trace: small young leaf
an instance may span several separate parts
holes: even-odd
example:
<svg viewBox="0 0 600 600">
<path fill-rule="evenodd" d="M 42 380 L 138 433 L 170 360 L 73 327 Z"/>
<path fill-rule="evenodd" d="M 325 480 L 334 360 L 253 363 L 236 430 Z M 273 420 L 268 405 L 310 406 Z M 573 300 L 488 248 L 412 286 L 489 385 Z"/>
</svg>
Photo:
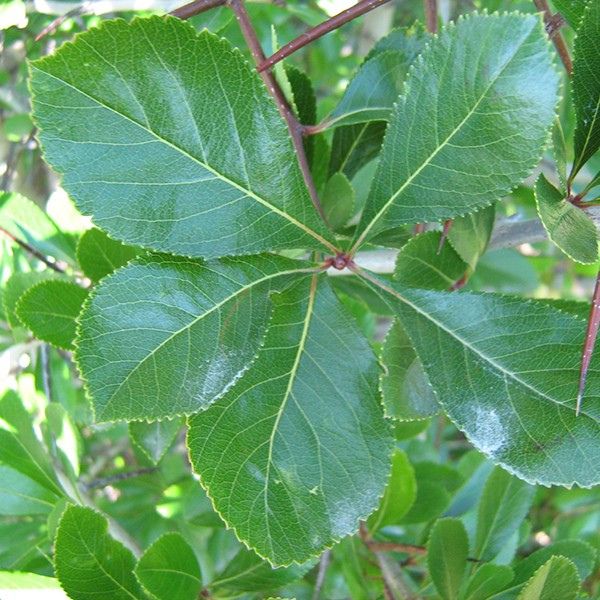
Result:
<svg viewBox="0 0 600 600">
<path fill-rule="evenodd" d="M 86 231 L 80 239 L 77 248 L 77 260 L 85 275 L 95 283 L 140 254 L 141 249 L 133 246 L 129 246 L 112 239 L 101 230 L 94 228 Z"/>
<path fill-rule="evenodd" d="M 518 600 L 573 600 L 577 597 L 580 584 L 576 569 L 572 562 L 563 556 L 554 556 L 541 567 L 536 572 L 518 596 Z"/>
<path fill-rule="evenodd" d="M 368 530 L 372 533 L 385 526 L 398 523 L 411 507 L 415 501 L 416 495 L 416 483 L 414 470 L 405 452 L 396 448 L 392 457 L 392 468 L 389 480 L 377 511 L 370 516 L 367 522 Z"/>
<path fill-rule="evenodd" d="M 239 378 L 253 360 L 262 342 L 271 311 L 270 292 L 287 283 L 290 275 L 306 270 L 308 264 L 276 256 L 261 256 L 223 259 L 206 262 L 162 255 L 141 257 L 102 281 L 94 290 L 81 316 L 78 334 L 77 362 L 90 392 L 97 420 L 152 420 L 195 412 L 211 403 Z"/>
<path fill-rule="evenodd" d="M 8 515 L 13 516 L 26 515 L 49 514 L 59 498 L 45 487 L 18 471 L 4 465 L 0 465 L 0 515 Z"/>
<path fill-rule="evenodd" d="M 126 243 L 187 256 L 215 257 L 234 254 L 254 254 L 265 250 L 308 247 L 333 249 L 331 238 L 311 204 L 287 128 L 254 68 L 226 41 L 205 30 L 198 34 L 188 23 L 171 17 L 156 17 L 106 21 L 100 27 L 85 32 L 52 55 L 30 63 L 33 112 L 47 161 L 63 176 L 63 186 L 74 199 L 79 209 L 110 235 Z"/>
<path fill-rule="evenodd" d="M 477 570 L 468 582 L 464 596 L 464 600 L 487 600 L 491 598 L 498 592 L 504 589 L 513 580 L 513 572 L 511 568 L 505 565 L 499 565 L 491 563 L 483 563 Z"/>
<path fill-rule="evenodd" d="M 365 519 L 377 507 L 390 471 L 391 437 L 383 416 L 377 392 L 377 363 L 370 347 L 335 296 L 326 280 L 317 285 L 317 275 L 305 277 L 278 298 L 266 339 L 256 361 L 243 379 L 211 407 L 190 419 L 188 439 L 191 461 L 216 509 L 241 540 L 275 565 L 304 562 L 344 536 L 357 530 L 359 519 Z"/>
<path fill-rule="evenodd" d="M 558 74 L 553 64 L 541 18 L 537 15 L 504 14 L 468 16 L 445 28 L 427 47 L 417 60 L 390 121 L 373 186 L 357 231 L 356 248 L 379 231 L 406 223 L 441 220 L 455 217 L 488 205 L 504 196 L 510 189 L 528 175 L 539 160 L 554 118 L 558 91 Z"/>
<path fill-rule="evenodd" d="M 589 159 L 594 155 L 600 146 L 600 79 L 597 74 L 600 67 L 600 3 L 596 1 L 587 2 L 577 33 L 574 46 L 573 79 L 573 99 L 577 118 L 574 138 L 575 150 L 575 159 L 570 176 L 571 180 Z"/>
<path fill-rule="evenodd" d="M 274 568 L 254 552 L 243 548 L 234 557 L 207 587 L 212 598 L 232 598 L 255 592 L 262 593 L 280 588 L 302 577 L 314 565 L 314 561 L 301 565 L 293 565 L 289 567 Z"/>
<path fill-rule="evenodd" d="M 338 230 L 344 227 L 353 215 L 355 207 L 355 195 L 353 187 L 346 176 L 340 172 L 331 176 L 326 185 L 322 195 L 322 205 L 328 222 L 334 230 Z"/>
<path fill-rule="evenodd" d="M 31 330 L 35 337 L 61 348 L 69 350 L 73 348 L 76 331 L 76 320 L 88 295 L 88 290 L 70 282 L 59 280 L 51 280 L 42 282 L 29 288 L 18 301 L 16 309 L 17 315 L 21 322 Z"/>
<path fill-rule="evenodd" d="M 448 235 L 448 240 L 460 257 L 469 265 L 471 269 L 475 269 L 477 262 L 486 250 L 489 242 L 494 225 L 495 217 L 495 206 L 492 205 L 479 211 L 455 218 L 451 229 Z"/>
<path fill-rule="evenodd" d="M 475 557 L 488 561 L 493 559 L 500 551 L 525 517 L 531 505 L 535 488 L 526 483 L 497 466 L 488 479 L 485 486 L 479 505 L 477 517 L 477 527 L 474 545 L 474 553 Z"/>
<path fill-rule="evenodd" d="M 173 420 L 166 419 L 149 423 L 145 422 L 133 422 L 129 424 L 129 432 L 132 440 L 154 464 L 157 464 L 168 450 L 182 426 L 182 419 L 178 418 L 171 419 Z"/>
<path fill-rule="evenodd" d="M 109 535 L 107 521 L 102 515 L 87 507 L 71 505 L 65 510 L 59 524 L 55 544 L 55 570 L 62 587 L 72 600 L 143 600 L 147 599 L 134 575 L 135 559 L 131 552 L 124 546 Z"/>
<path fill-rule="evenodd" d="M 570 202 L 548 181 L 544 175 L 540 174 L 535 186 L 535 194 L 538 212 L 551 240 L 568 256 L 575 261 L 586 264 L 590 264 L 598 261 L 598 234 L 595 223 L 587 216 L 583 210 Z"/>
<path fill-rule="evenodd" d="M 191 547 L 179 533 L 167 533 L 162 536 L 149 547 L 139 560 L 135 568 L 135 574 L 142 587 L 158 600 L 197 600 L 202 586 L 201 573 L 196 557 Z"/>
<path fill-rule="evenodd" d="M 440 596 L 445 600 L 458 600 L 462 580 L 466 570 L 469 545 L 466 531 L 461 521 L 457 519 L 445 518 L 437 521 L 432 528 L 427 548 L 427 559 L 431 578 Z"/>
<path fill-rule="evenodd" d="M 56 277 L 56 274 L 46 269 L 45 271 L 17 272 L 10 277 L 6 283 L 2 299 L 4 306 L 4 311 L 8 324 L 13 328 L 25 326 L 20 320 L 16 311 L 17 305 L 20 299 L 27 290 L 39 283 Z"/>
</svg>

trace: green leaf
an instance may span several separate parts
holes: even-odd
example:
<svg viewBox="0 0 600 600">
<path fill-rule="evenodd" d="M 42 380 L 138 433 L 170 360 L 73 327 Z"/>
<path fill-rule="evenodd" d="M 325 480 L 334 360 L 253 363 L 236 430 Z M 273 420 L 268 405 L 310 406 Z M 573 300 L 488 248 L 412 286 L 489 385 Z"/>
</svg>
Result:
<svg viewBox="0 0 600 600">
<path fill-rule="evenodd" d="M 202 586 L 201 573 L 196 557 L 191 547 L 179 533 L 167 533 L 162 536 L 148 548 L 139 560 L 135 568 L 135 575 L 145 590 L 158 600 L 197 600 Z"/>
<path fill-rule="evenodd" d="M 513 578 L 513 572 L 511 568 L 505 565 L 499 565 L 491 563 L 485 563 L 479 566 L 477 570 L 468 582 L 464 596 L 464 600 L 487 600 L 493 597 L 493 595 L 502 590 L 510 583 Z"/>
<path fill-rule="evenodd" d="M 129 433 L 132 440 L 155 465 L 161 460 L 173 442 L 177 434 L 182 429 L 182 419 L 176 418 L 171 420 L 167 419 L 150 423 L 142 422 L 133 422 L 129 424 Z"/>
<path fill-rule="evenodd" d="M 137 599 L 142 600 L 146 597 L 143 593 L 134 575 L 135 559 L 128 549 L 109 535 L 107 521 L 102 515 L 87 507 L 70 505 L 65 511 L 60 521 L 55 543 L 55 571 L 62 587 L 72 600 L 128 600 Z"/>
<path fill-rule="evenodd" d="M 561 556 L 554 556 L 541 567 L 536 572 L 519 595 L 517 600 L 553 600 L 557 599 L 564 600 L 574 600 L 577 596 L 580 584 L 576 569 L 572 562 L 566 558 Z"/>
<path fill-rule="evenodd" d="M 207 587 L 212 598 L 232 598 L 255 592 L 262 593 L 278 589 L 302 577 L 315 564 L 311 562 L 301 565 L 293 565 L 289 567 L 274 568 L 266 561 L 253 552 L 244 548 L 238 552 L 235 556 Z"/>
<path fill-rule="evenodd" d="M 75 250 L 75 244 L 72 238 L 64 234 L 49 216 L 33 202 L 17 193 L 0 192 L 0 226 L 16 237 L 27 243 L 43 254 L 67 262 L 74 262 Z"/>
<path fill-rule="evenodd" d="M 525 517 L 531 505 L 535 489 L 531 486 L 497 466 L 487 480 L 478 508 L 477 519 L 477 527 L 474 545 L 474 553 L 475 557 L 488 561 L 493 559 L 501 550 Z"/>
<path fill-rule="evenodd" d="M 97 228 L 93 228 L 86 231 L 80 238 L 77 248 L 77 260 L 85 275 L 93 281 L 96 282 L 125 264 L 140 254 L 141 249 L 133 246 L 129 246 L 112 239 L 105 233 Z"/>
<path fill-rule="evenodd" d="M 385 526 L 398 523 L 415 502 L 416 494 L 416 483 L 414 470 L 405 452 L 397 448 L 392 456 L 392 471 L 377 511 L 370 516 L 367 522 L 368 530 L 372 533 Z"/>
<path fill-rule="evenodd" d="M 585 8 L 588 3 L 588 0 L 553 0 L 552 3 L 558 12 L 562 14 L 573 29 L 577 29 L 581 21 Z"/>
<path fill-rule="evenodd" d="M 444 410 L 479 450 L 523 479 L 545 485 L 592 486 L 600 481 L 600 374 L 594 358 L 588 377 L 584 408 L 579 417 L 574 416 L 581 354 L 586 324 L 575 316 L 560 311 L 545 303 L 492 294 L 452 293 L 405 288 L 396 283 L 367 274 L 371 281 L 377 281 L 381 299 L 389 298 L 389 306 L 396 311 L 413 344 Z"/>
<path fill-rule="evenodd" d="M 0 589 L 5 590 L 40 590 L 61 589 L 57 579 L 28 572 L 0 571 Z"/>
<path fill-rule="evenodd" d="M 586 264 L 590 264 L 598 261 L 598 234 L 595 223 L 586 215 L 584 211 L 564 198 L 563 194 L 552 185 L 542 173 L 535 184 L 535 195 L 538 212 L 551 240 L 568 256 L 575 261 Z"/>
<path fill-rule="evenodd" d="M 401 520 L 401 524 L 408 524 L 425 523 L 440 516 L 449 505 L 451 497 L 447 490 L 442 485 L 426 480 L 417 480 L 417 493 L 415 501 L 409 510 Z"/>
<path fill-rule="evenodd" d="M 442 237 L 440 232 L 432 231 L 414 237 L 399 251 L 393 278 L 405 286 L 446 290 L 464 275 L 467 265 L 460 257 L 450 244 L 444 244 L 440 247 Z"/>
<path fill-rule="evenodd" d="M 275 565 L 304 562 L 344 536 L 356 531 L 359 519 L 365 519 L 379 504 L 390 469 L 391 437 L 384 421 L 376 387 L 378 369 L 374 355 L 352 319 L 343 309 L 326 280 L 317 285 L 317 275 L 310 279 L 306 277 L 278 299 L 264 345 L 250 371 L 234 388 L 207 410 L 190 419 L 188 442 L 192 464 L 216 509 L 241 540 Z"/>
<path fill-rule="evenodd" d="M 390 50 L 378 54 L 372 58 L 365 61 L 358 70 L 346 89 L 339 103 L 329 116 L 325 120 L 323 127 L 330 128 L 343 125 L 351 125 L 371 121 L 389 120 L 393 106 L 402 90 L 408 67 L 402 52 Z"/>
<path fill-rule="evenodd" d="M 567 188 L 567 143 L 563 127 L 560 119 L 557 115 L 552 132 L 552 149 L 556 164 L 556 168 L 560 183 L 563 190 Z"/>
<path fill-rule="evenodd" d="M 61 405 L 56 402 L 51 402 L 46 407 L 46 421 L 49 431 L 52 436 L 52 442 L 65 471 L 69 476 L 74 485 L 76 485 L 80 470 L 80 464 L 79 457 L 81 450 L 81 442 L 78 430 L 65 410 Z"/>
<path fill-rule="evenodd" d="M 310 78 L 303 72 L 291 65 L 285 64 L 285 73 L 290 85 L 294 103 L 296 109 L 299 122 L 304 125 L 312 125 L 316 123 L 317 115 L 316 96 Z M 304 147 L 309 164 L 313 164 L 315 153 L 315 148 L 316 140 L 314 135 L 305 136 L 304 143 Z"/>
<path fill-rule="evenodd" d="M 495 218 L 495 206 L 492 205 L 479 211 L 455 218 L 452 226 L 448 235 L 448 240 L 460 257 L 474 270 L 479 259 L 486 251 L 493 229 Z"/>
<path fill-rule="evenodd" d="M 197 412 L 218 397 L 242 375 L 254 358 L 262 342 L 271 311 L 270 292 L 289 281 L 289 275 L 306 270 L 308 264 L 281 257 L 265 256 L 230 258 L 206 262 L 166 256 L 141 257 L 102 281 L 92 293 L 80 318 L 76 358 L 91 397 L 97 420 L 152 420 Z"/>
<path fill-rule="evenodd" d="M 423 24 L 416 22 L 411 27 L 394 29 L 384 37 L 379 40 L 368 54 L 365 60 L 368 60 L 384 52 L 391 50 L 398 51 L 402 53 L 407 64 L 412 64 L 423 50 L 430 37 Z"/>
<path fill-rule="evenodd" d="M 197 34 L 189 24 L 175 18 L 158 16 L 126 22 L 122 20 L 105 21 L 100 27 L 85 32 L 50 56 L 30 63 L 33 110 L 47 161 L 63 176 L 63 185 L 82 212 L 113 237 L 130 244 L 190 256 L 216 257 L 231 254 L 252 254 L 267 250 L 287 248 L 334 248 L 327 233 L 311 203 L 286 126 L 256 72 L 228 42 L 205 30 Z"/>
<path fill-rule="evenodd" d="M 423 419 L 439 413 L 440 407 L 432 387 L 428 380 L 421 363 L 408 336 L 400 323 L 396 321 L 392 326 L 385 339 L 380 358 L 384 370 L 380 377 L 380 387 L 382 394 L 384 410 L 387 417 L 402 420 Z"/>
<path fill-rule="evenodd" d="M 45 487 L 18 471 L 4 465 L 0 465 L 0 515 L 9 515 L 13 516 L 24 515 L 49 514 L 58 498 Z"/>
<path fill-rule="evenodd" d="M 574 138 L 575 159 L 570 176 L 571 180 L 600 147 L 600 79 L 597 74 L 600 67 L 600 3 L 593 1 L 587 3 L 577 33 L 574 45 L 573 78 L 573 99 L 576 115 L 576 124 Z"/>
<path fill-rule="evenodd" d="M 13 273 L 6 283 L 2 300 L 3 300 L 5 314 L 8 324 L 13 328 L 24 326 L 19 317 L 16 311 L 17 304 L 26 291 L 38 283 L 57 277 L 52 271 L 47 270 L 45 271 L 19 272 Z"/>
<path fill-rule="evenodd" d="M 21 322 L 31 330 L 35 337 L 61 348 L 68 350 L 72 350 L 76 332 L 76 319 L 81 311 L 82 306 L 88 295 L 88 290 L 76 284 L 60 280 L 42 281 L 31 287 L 22 295 L 17 304 L 16 309 L 17 315 Z"/>
<path fill-rule="evenodd" d="M 457 519 L 445 518 L 437 521 L 432 528 L 427 547 L 427 559 L 431 578 L 438 592 L 443 600 L 458 600 L 462 580 L 466 570 L 469 544 L 466 531 L 461 521 Z"/>
<path fill-rule="evenodd" d="M 548 546 L 541 548 L 515 564 L 515 577 L 514 584 L 519 584 L 525 582 L 534 575 L 535 571 L 553 556 L 563 556 L 569 559 L 576 567 L 580 578 L 583 582 L 590 575 L 595 565 L 596 553 L 593 547 L 589 544 L 581 540 L 571 539 L 565 539 L 554 542 Z"/>
<path fill-rule="evenodd" d="M 343 228 L 354 214 L 355 204 L 355 195 L 354 190 L 349 180 L 344 174 L 340 172 L 331 176 L 326 185 L 321 198 L 322 205 L 328 222 L 335 231 Z"/>
<path fill-rule="evenodd" d="M 61 495 L 62 491 L 58 483 L 46 449 L 42 446 L 33 429 L 31 417 L 24 407 L 20 399 L 14 391 L 7 391 L 0 400 L 0 461 L 30 478 L 56 495 Z"/>
<path fill-rule="evenodd" d="M 396 106 L 387 131 L 377 172 L 357 234 L 356 247 L 379 231 L 412 222 L 436 221 L 455 217 L 488 205 L 502 197 L 530 173 L 541 157 L 555 113 L 559 78 L 554 66 L 540 16 L 534 15 L 506 14 L 502 15 L 470 15 L 447 27 L 431 42 L 417 60 L 405 86 L 405 92 Z"/>
</svg>

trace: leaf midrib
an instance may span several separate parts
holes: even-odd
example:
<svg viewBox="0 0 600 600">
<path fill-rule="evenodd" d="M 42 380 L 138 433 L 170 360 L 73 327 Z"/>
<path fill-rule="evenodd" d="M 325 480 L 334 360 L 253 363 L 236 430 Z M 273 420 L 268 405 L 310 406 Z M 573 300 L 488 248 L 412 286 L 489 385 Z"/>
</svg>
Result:
<svg viewBox="0 0 600 600">
<path fill-rule="evenodd" d="M 441 151 L 469 120 L 491 89 L 496 83 L 521 49 L 524 42 L 531 34 L 532 28 L 527 33 L 520 41 L 516 49 L 485 89 L 479 98 L 461 121 L 446 138 L 423 162 L 407 179 L 376 214 L 354 244 L 351 253 L 355 252 L 367 237 L 370 231 L 378 220 L 385 214 L 393 202 L 405 189 L 411 185 L 414 180 L 431 162 L 437 155 Z M 409 92 L 408 86 L 403 96 L 404 100 Z"/>
<path fill-rule="evenodd" d="M 145 126 L 134 119 L 103 102 L 97 98 L 78 88 L 61 78 L 47 71 L 41 69 L 32 64 L 31 69 L 39 72 L 52 78 L 92 101 L 101 107 L 111 112 L 125 120 L 135 125 L 144 131 L 155 137 L 158 141 L 168 146 L 196 163 L 214 175 L 218 178 L 269 209 L 273 212 L 289 221 L 307 234 L 311 236 L 328 249 L 333 252 L 337 252 L 336 247 L 330 242 L 312 229 L 289 214 L 270 203 L 269 201 L 259 196 L 251 190 L 247 189 L 180 147 L 169 141 L 148 127 Z"/>
</svg>

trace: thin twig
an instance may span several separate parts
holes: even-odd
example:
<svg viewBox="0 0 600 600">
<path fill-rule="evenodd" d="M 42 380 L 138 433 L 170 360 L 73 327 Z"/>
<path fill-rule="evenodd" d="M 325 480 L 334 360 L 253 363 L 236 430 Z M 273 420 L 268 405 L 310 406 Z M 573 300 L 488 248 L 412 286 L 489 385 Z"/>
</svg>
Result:
<svg viewBox="0 0 600 600">
<path fill-rule="evenodd" d="M 568 75 L 572 76 L 573 66 L 572 61 L 566 44 L 560 32 L 556 31 L 556 24 L 552 13 L 548 4 L 547 0 L 533 0 L 536 7 L 540 12 L 542 12 L 547 31 L 548 31 Z"/>
<path fill-rule="evenodd" d="M 119 473 L 114 475 L 96 479 L 84 485 L 86 490 L 106 487 L 109 485 L 137 477 L 156 472 L 157 467 L 148 467 L 146 468 L 142 468 L 127 472 Z"/>
<path fill-rule="evenodd" d="M 319 600 L 327 571 L 330 561 L 331 555 L 330 550 L 326 550 L 322 555 L 319 564 L 319 568 L 312 597 L 312 600 Z"/>
<path fill-rule="evenodd" d="M 586 335 L 582 351 L 578 392 L 576 406 L 576 415 L 579 415 L 586 383 L 587 375 L 592 356 L 596 342 L 597 335 L 600 324 L 600 271 L 597 276 L 596 283 L 588 320 Z"/>
<path fill-rule="evenodd" d="M 350 21 L 386 3 L 391 0 L 361 0 L 357 4 L 322 23 L 310 29 L 282 47 L 270 57 L 261 61 L 257 68 L 259 72 L 269 69 L 274 65 L 305 46 L 326 34 L 340 27 Z"/>
<path fill-rule="evenodd" d="M 427 30 L 431 33 L 436 33 L 438 28 L 438 13 L 437 0 L 424 0 L 424 8 L 426 24 Z"/>
<path fill-rule="evenodd" d="M 303 177 L 314 206 L 323 221 L 327 224 L 327 220 L 318 195 L 312 176 L 304 147 L 303 134 L 303 127 L 297 120 L 273 74 L 268 71 L 262 71 L 260 75 L 268 90 L 274 99 L 280 113 L 287 123 Z M 242 0 L 229 0 L 229 5 L 233 10 L 246 42 L 257 65 L 259 65 L 265 60 L 265 56 Z"/>
<path fill-rule="evenodd" d="M 47 266 L 57 272 L 64 273 L 66 269 L 60 265 L 57 261 L 46 256 L 26 242 L 15 236 L 10 232 L 2 227 L 0 227 L 0 232 L 25 250 L 30 254 L 42 262 Z"/>
<path fill-rule="evenodd" d="M 35 42 L 39 41 L 46 36 L 55 32 L 67 19 L 87 13 L 89 9 L 88 2 L 83 2 L 82 4 L 59 16 L 39 32 L 34 39 Z"/>
<path fill-rule="evenodd" d="M 226 0 L 195 0 L 174 10 L 169 14 L 184 20 L 206 11 L 226 4 Z"/>
</svg>

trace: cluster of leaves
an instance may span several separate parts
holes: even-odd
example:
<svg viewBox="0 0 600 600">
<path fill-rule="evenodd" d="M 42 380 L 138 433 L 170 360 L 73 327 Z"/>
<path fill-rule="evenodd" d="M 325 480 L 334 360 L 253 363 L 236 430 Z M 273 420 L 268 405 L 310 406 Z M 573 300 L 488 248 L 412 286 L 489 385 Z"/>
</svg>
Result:
<svg viewBox="0 0 600 600">
<path fill-rule="evenodd" d="M 310 79 L 296 67 L 276 68 L 277 79 L 302 123 L 313 128 L 304 146 L 328 223 L 315 211 L 287 128 L 256 71 L 232 42 L 211 32 L 203 15 L 192 25 L 167 16 L 104 21 L 29 66 L 33 118 L 45 159 L 62 178 L 63 201 L 77 224 L 65 227 L 18 192 L 0 195 L 0 225 L 7 238 L 2 257 L 2 317 L 7 326 L 6 354 L 17 356 L 15 387 L 0 398 L 0 460 L 1 568 L 29 573 L 2 573 L 7 586 L 58 586 L 72 598 L 153 598 L 310 597 L 313 587 L 329 598 L 440 597 L 445 599 L 582 598 L 597 589 L 598 495 L 591 488 L 600 482 L 600 370 L 593 359 L 580 415 L 574 411 L 588 305 L 564 300 L 533 300 L 497 291 L 531 292 L 532 266 L 514 250 L 487 251 L 497 218 L 514 210 L 536 211 L 555 245 L 579 263 L 594 264 L 598 257 L 591 195 L 600 180 L 586 175 L 600 144 L 600 92 L 597 77 L 600 4 L 583 2 L 566 16 L 577 31 L 573 83 L 575 114 L 559 94 L 560 76 L 540 14 L 468 14 L 431 36 L 417 24 L 394 30 L 373 47 L 334 106 L 318 106 Z M 377 275 L 360 266 L 360 252 L 398 250 L 393 273 Z M 556 170 L 540 176 L 533 191 L 523 185 L 546 151 L 552 133 Z M 454 219 L 447 239 L 437 230 L 410 237 L 413 224 Z M 222 32 L 232 24 L 225 8 L 208 24 Z M 352 273 L 330 278 L 327 268 L 339 259 Z M 136 468 L 122 474 L 123 456 Z M 577 489 L 547 491 L 533 484 Z"/>
</svg>

